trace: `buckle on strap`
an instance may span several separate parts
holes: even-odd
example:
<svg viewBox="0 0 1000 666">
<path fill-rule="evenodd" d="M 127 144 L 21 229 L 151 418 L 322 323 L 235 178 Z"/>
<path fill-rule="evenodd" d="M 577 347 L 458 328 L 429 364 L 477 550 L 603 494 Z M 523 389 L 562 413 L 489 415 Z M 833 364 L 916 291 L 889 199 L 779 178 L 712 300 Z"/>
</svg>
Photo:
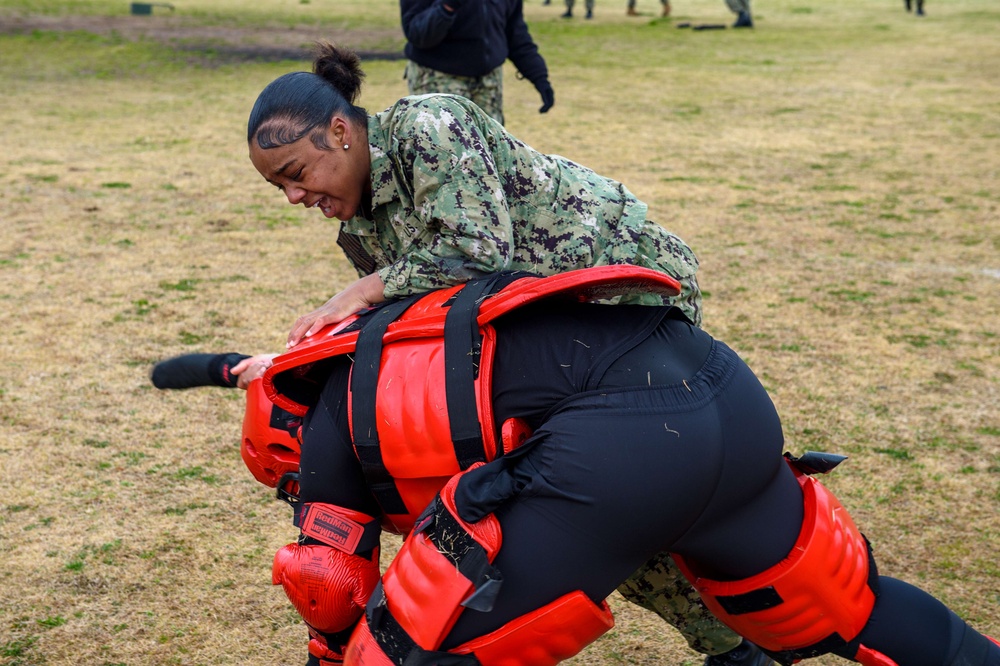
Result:
<svg viewBox="0 0 1000 666">
<path fill-rule="evenodd" d="M 276 495 L 278 499 L 287 503 L 294 508 L 299 504 L 299 497 L 297 494 L 299 478 L 299 473 L 295 472 L 286 472 L 280 479 L 276 486 Z"/>
</svg>

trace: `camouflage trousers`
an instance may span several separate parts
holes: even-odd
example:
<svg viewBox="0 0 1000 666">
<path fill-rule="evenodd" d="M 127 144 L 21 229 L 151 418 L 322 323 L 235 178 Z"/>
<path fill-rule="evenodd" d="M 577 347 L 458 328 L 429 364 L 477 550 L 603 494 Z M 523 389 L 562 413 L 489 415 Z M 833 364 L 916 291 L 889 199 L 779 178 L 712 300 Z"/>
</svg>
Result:
<svg viewBox="0 0 1000 666">
<path fill-rule="evenodd" d="M 409 94 L 416 95 L 434 93 L 442 93 L 458 95 L 469 99 L 502 125 L 504 121 L 503 112 L 503 79 L 501 66 L 480 77 L 467 77 L 448 74 L 408 61 L 405 72 Z"/>
<path fill-rule="evenodd" d="M 725 0 L 728 7 L 732 12 L 737 14 L 744 13 L 750 14 L 750 0 Z"/>
<path fill-rule="evenodd" d="M 668 553 L 660 553 L 649 560 L 618 587 L 618 591 L 626 600 L 657 614 L 678 630 L 693 650 L 708 655 L 722 654 L 736 648 L 743 639 L 712 615 L 691 585 L 683 576 Z"/>
</svg>

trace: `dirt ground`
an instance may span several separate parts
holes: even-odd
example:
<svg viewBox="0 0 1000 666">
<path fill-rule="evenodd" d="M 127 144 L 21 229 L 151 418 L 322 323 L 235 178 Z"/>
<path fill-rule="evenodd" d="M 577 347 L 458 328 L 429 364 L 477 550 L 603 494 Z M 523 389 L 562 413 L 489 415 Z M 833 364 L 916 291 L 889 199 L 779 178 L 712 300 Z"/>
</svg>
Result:
<svg viewBox="0 0 1000 666">
<path fill-rule="evenodd" d="M 363 60 L 394 60 L 404 58 L 402 48 L 389 50 L 375 46 L 397 41 L 402 45 L 402 36 L 399 30 L 347 30 L 321 25 L 272 26 L 215 26 L 192 23 L 190 18 L 170 16 L 169 10 L 154 8 L 154 15 L 104 16 L 47 16 L 39 15 L 17 16 L 0 16 L 0 34 L 27 34 L 35 31 L 54 32 L 86 32 L 107 37 L 116 36 L 131 41 L 150 40 L 193 54 L 210 52 L 216 64 L 237 61 L 272 61 L 309 59 L 312 44 L 321 40 L 352 45 Z"/>
</svg>

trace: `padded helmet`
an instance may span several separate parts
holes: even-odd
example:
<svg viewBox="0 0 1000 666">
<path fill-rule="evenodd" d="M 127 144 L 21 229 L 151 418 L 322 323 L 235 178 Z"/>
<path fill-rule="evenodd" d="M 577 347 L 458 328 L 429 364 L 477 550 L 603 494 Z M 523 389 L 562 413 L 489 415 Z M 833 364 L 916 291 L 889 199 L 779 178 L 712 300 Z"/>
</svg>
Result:
<svg viewBox="0 0 1000 666">
<path fill-rule="evenodd" d="M 246 407 L 242 431 L 241 457 L 256 480 L 272 488 L 276 488 L 285 473 L 298 473 L 301 454 L 300 436 L 301 418 L 290 413 L 273 404 L 264 392 L 262 382 L 258 379 L 251 382 L 247 390 Z"/>
</svg>

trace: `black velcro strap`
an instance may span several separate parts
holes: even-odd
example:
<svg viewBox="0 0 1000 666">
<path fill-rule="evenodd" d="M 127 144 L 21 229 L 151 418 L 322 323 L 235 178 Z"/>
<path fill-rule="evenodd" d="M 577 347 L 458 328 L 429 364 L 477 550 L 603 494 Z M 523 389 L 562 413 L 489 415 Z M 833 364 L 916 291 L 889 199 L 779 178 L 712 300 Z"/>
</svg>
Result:
<svg viewBox="0 0 1000 666">
<path fill-rule="evenodd" d="M 721 607 L 729 614 L 734 616 L 766 610 L 777 606 L 783 603 L 783 599 L 774 588 L 770 587 L 760 588 L 747 593 L 736 595 L 720 596 L 716 598 Z"/>
<path fill-rule="evenodd" d="M 284 431 L 294 438 L 298 436 L 298 432 L 302 424 L 301 418 L 283 409 L 276 405 L 273 404 L 269 420 L 269 427 L 278 430 Z"/>
<path fill-rule="evenodd" d="M 452 439 L 460 469 L 465 470 L 476 462 L 486 460 L 474 382 L 478 376 L 481 350 L 481 336 L 477 320 L 480 306 L 484 299 L 516 280 L 531 275 L 523 272 L 506 272 L 468 282 L 456 295 L 446 316 L 444 332 L 444 344 L 446 371 L 445 379 L 446 397 Z M 495 456 L 501 452 L 491 452 Z"/>
<path fill-rule="evenodd" d="M 351 378 L 353 437 L 356 451 L 368 484 L 383 511 L 388 514 L 407 514 L 407 508 L 392 478 L 385 467 L 380 448 L 376 424 L 376 403 L 378 378 L 384 335 L 389 325 L 405 312 L 421 296 L 414 296 L 391 302 L 373 312 L 358 335 Z"/>
<path fill-rule="evenodd" d="M 463 576 L 471 582 L 477 590 L 492 581 L 502 581 L 502 575 L 489 562 L 487 552 L 445 506 L 439 497 L 434 500 L 434 522 L 426 525 L 422 530 L 436 547 L 438 551 L 452 562 Z"/>
<path fill-rule="evenodd" d="M 795 457 L 791 453 L 787 452 L 783 454 L 788 463 L 805 475 L 824 474 L 831 471 L 842 462 L 847 459 L 847 456 L 824 452 L 808 451 L 800 457 Z"/>
<path fill-rule="evenodd" d="M 464 655 L 426 650 L 417 645 L 392 614 L 387 604 L 381 581 L 380 580 L 369 600 L 366 610 L 366 619 L 373 636 L 385 655 L 396 666 L 480 666 L 479 660 L 472 654 Z"/>
<path fill-rule="evenodd" d="M 474 382 L 478 374 L 481 346 L 481 336 L 476 319 L 481 301 L 489 287 L 492 277 L 468 282 L 457 295 L 446 316 L 444 332 L 444 346 L 446 370 L 445 379 L 446 399 L 452 440 L 460 469 L 465 470 L 476 462 L 486 460 L 478 407 L 476 403 Z"/>
</svg>

